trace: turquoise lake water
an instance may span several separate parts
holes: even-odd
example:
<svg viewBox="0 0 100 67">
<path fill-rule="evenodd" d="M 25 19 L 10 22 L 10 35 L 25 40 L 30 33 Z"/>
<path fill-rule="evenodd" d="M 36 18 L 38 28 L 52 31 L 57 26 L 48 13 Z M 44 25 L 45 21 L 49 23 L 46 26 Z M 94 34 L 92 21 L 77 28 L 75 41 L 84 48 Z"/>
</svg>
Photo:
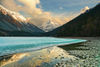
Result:
<svg viewBox="0 0 100 67">
<path fill-rule="evenodd" d="M 68 45 L 74 43 L 85 42 L 86 40 L 75 39 L 65 38 L 60 38 L 46 37 L 0 37 L 0 56 L 1 56 L 9 54 L 18 53 L 30 51 L 39 49 L 53 46 L 64 45 Z"/>
</svg>

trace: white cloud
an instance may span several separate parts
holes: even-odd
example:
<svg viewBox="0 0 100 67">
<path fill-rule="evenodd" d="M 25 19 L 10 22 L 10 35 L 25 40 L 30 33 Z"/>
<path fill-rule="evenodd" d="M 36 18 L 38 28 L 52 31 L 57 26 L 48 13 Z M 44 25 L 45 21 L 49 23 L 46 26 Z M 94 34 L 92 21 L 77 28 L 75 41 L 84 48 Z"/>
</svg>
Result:
<svg viewBox="0 0 100 67">
<path fill-rule="evenodd" d="M 38 4 L 40 4 L 40 0 L 17 0 L 22 3 L 26 6 L 32 9 L 37 7 L 35 6 Z"/>
<path fill-rule="evenodd" d="M 49 19 L 53 19 L 53 21 L 58 23 L 63 24 L 68 21 L 66 18 L 62 18 L 55 16 L 57 17 L 53 17 L 51 14 L 51 12 L 46 12 L 41 9 L 41 7 L 40 0 L 15 0 L 23 4 L 25 5 L 23 6 L 17 3 L 13 0 L 3 0 L 2 2 L 5 7 L 9 9 L 17 12 L 21 11 L 29 15 L 28 18 L 30 15 L 31 21 L 29 22 L 31 22 L 38 26 L 44 24 L 42 23 L 48 22 Z M 36 5 L 40 5 L 40 8 L 37 8 Z M 64 9 L 62 8 L 60 7 L 60 9 Z M 28 19 L 29 21 L 29 18 Z"/>
</svg>

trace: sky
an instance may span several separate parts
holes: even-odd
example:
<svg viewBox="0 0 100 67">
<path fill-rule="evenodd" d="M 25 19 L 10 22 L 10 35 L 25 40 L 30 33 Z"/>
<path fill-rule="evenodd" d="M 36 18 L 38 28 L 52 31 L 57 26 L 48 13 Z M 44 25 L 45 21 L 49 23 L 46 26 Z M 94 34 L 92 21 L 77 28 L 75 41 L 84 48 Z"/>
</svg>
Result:
<svg viewBox="0 0 100 67">
<path fill-rule="evenodd" d="M 63 24 L 69 21 L 74 18 L 80 14 L 81 14 L 81 10 L 85 8 L 86 7 L 91 8 L 98 4 L 99 2 L 100 4 L 100 0 L 0 0 L 0 4 L 7 8 L 7 9 L 17 12 L 21 14 L 27 18 L 30 18 L 31 22 L 35 24 L 36 25 L 41 25 L 43 23 L 48 22 L 48 20 L 52 20 L 54 22 L 61 24 Z"/>
<path fill-rule="evenodd" d="M 54 14 L 61 14 L 65 13 L 66 17 L 68 14 L 69 16 L 75 13 L 79 13 L 81 9 L 82 9 L 86 6 L 88 6 L 90 8 L 94 7 L 96 4 L 100 2 L 100 0 L 40 0 L 41 2 L 42 9 L 45 11 L 49 11 L 53 13 Z"/>
<path fill-rule="evenodd" d="M 94 7 L 99 1 L 100 3 L 100 0 L 41 0 L 41 4 L 42 8 L 44 11 L 48 11 L 52 13 L 54 15 L 60 15 L 68 17 L 70 19 L 74 18 L 75 17 L 80 14 L 80 11 L 87 6 L 90 8 Z M 45 7 L 45 5 L 46 5 L 46 6 Z"/>
</svg>

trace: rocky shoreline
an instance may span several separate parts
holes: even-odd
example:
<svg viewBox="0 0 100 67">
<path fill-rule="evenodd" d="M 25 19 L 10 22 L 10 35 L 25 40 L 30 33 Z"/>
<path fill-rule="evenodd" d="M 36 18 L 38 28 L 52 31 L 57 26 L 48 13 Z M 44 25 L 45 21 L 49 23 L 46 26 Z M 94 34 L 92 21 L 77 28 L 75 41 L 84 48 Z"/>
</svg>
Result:
<svg viewBox="0 0 100 67">
<path fill-rule="evenodd" d="M 76 46 L 71 45 L 67 46 L 62 46 L 59 48 L 63 48 L 65 50 L 71 55 L 75 56 L 77 58 L 74 60 L 63 61 L 61 62 L 56 64 L 55 67 L 99 67 L 100 65 L 100 40 L 98 39 L 96 39 L 92 40 L 94 39 L 88 41 L 88 42 L 75 45 Z"/>
</svg>

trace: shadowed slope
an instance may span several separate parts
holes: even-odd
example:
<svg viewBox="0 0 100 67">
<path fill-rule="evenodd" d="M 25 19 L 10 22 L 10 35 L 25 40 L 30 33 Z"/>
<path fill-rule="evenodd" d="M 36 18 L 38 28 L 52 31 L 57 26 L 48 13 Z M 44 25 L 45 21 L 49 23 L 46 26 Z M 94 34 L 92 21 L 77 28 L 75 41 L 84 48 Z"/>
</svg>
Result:
<svg viewBox="0 0 100 67">
<path fill-rule="evenodd" d="M 96 36 L 100 36 L 100 4 L 97 5 L 97 6 L 91 9 L 80 15 L 71 21 L 64 25 L 48 33 L 49 34 L 52 36 L 61 36 L 59 37 L 64 36 L 76 36 L 74 37 L 80 36 L 78 37 L 83 36 L 83 37 L 86 36 L 91 36 L 89 37 Z"/>
</svg>

